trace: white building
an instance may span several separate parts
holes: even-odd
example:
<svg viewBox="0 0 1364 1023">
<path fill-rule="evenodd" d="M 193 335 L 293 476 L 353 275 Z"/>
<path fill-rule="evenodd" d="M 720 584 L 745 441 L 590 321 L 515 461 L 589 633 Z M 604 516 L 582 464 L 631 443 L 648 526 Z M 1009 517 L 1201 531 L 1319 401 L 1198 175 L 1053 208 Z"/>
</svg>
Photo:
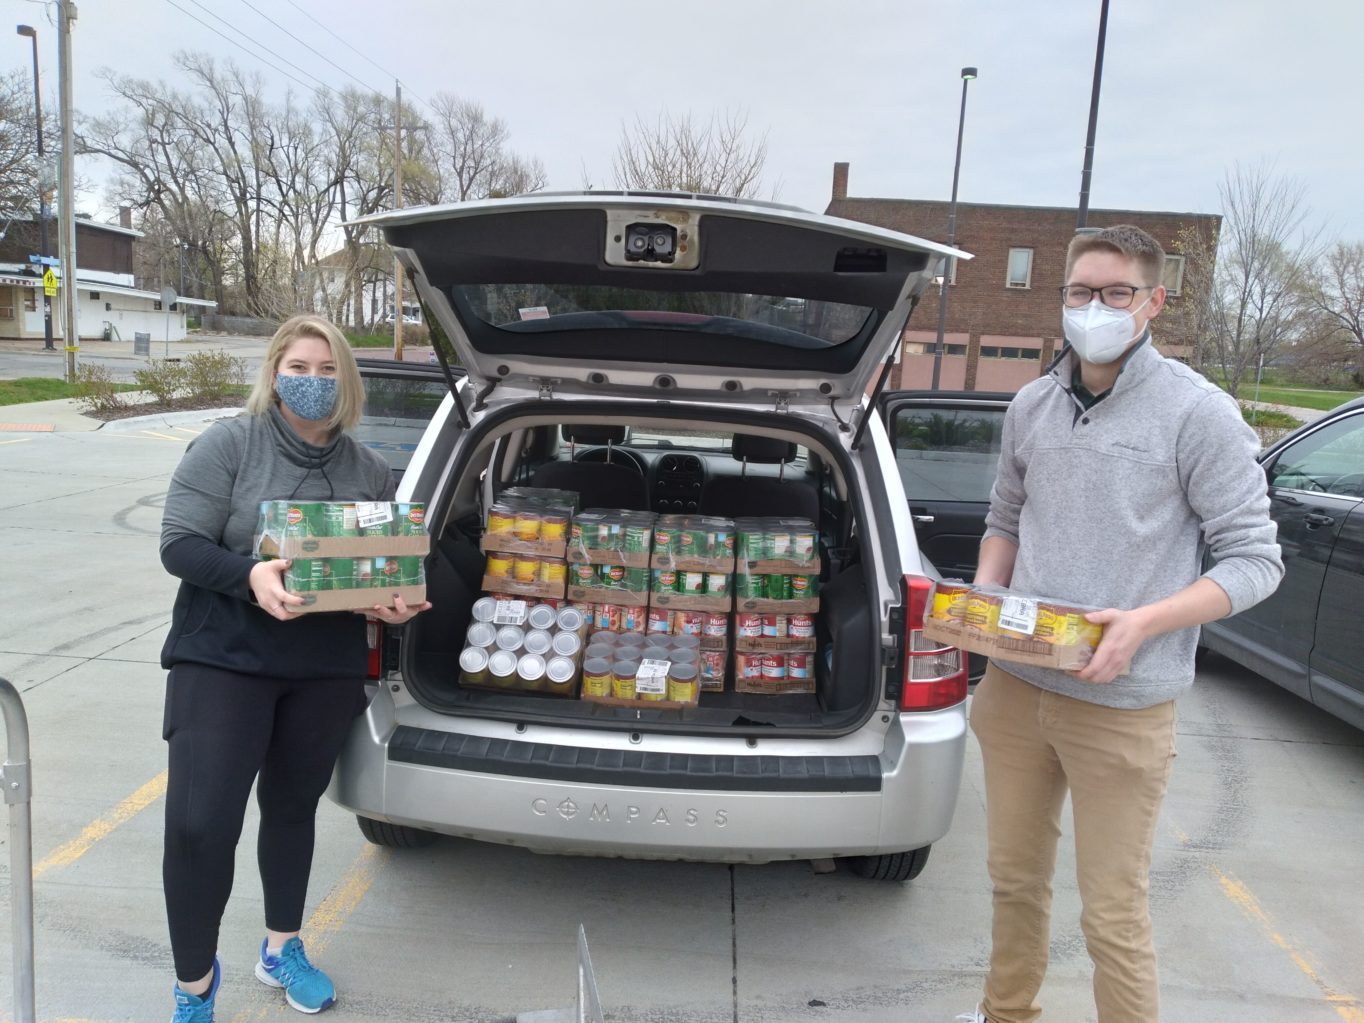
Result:
<svg viewBox="0 0 1364 1023">
<path fill-rule="evenodd" d="M 217 308 L 214 301 L 181 297 L 167 310 L 163 306 L 161 294 L 134 287 L 132 244 L 144 234 L 137 229 L 76 218 L 76 318 L 80 340 L 132 340 L 137 333 L 148 333 L 153 341 L 181 340 L 186 336 L 189 311 Z M 36 218 L 14 218 L 0 238 L 0 339 L 44 339 L 43 265 L 31 262 L 29 257 L 39 253 L 39 225 Z M 65 336 L 61 290 L 51 300 L 53 341 L 60 346 Z M 55 217 L 48 224 L 49 251 L 56 251 L 60 228 Z M 61 288 L 60 266 L 52 268 Z"/>
</svg>

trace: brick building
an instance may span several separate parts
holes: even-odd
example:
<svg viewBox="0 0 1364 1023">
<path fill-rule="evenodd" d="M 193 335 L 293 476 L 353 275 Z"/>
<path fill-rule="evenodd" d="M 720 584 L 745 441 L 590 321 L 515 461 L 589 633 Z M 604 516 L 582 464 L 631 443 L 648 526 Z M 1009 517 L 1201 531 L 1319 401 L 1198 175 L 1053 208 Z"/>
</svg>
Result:
<svg viewBox="0 0 1364 1023">
<path fill-rule="evenodd" d="M 956 246 L 975 257 L 952 268 L 940 379 L 940 388 L 1013 392 L 1039 374 L 1065 342 L 1061 333 L 1061 300 L 1057 289 L 1063 284 L 1066 248 L 1075 232 L 1075 208 L 977 204 L 957 202 Z M 1215 237 L 1221 218 L 1212 214 L 1090 209 L 1087 224 L 1097 228 L 1129 222 L 1151 233 L 1167 252 L 1165 283 L 1170 297 L 1152 332 L 1158 347 L 1167 355 L 1186 359 L 1192 351 L 1180 304 L 1187 268 L 1178 241 L 1185 231 Z M 848 163 L 835 163 L 829 214 L 900 231 L 946 243 L 950 203 L 943 201 L 848 197 Z M 939 312 L 938 292 L 935 288 L 919 303 L 905 332 L 903 357 L 887 385 L 893 388 L 929 388 Z"/>
</svg>

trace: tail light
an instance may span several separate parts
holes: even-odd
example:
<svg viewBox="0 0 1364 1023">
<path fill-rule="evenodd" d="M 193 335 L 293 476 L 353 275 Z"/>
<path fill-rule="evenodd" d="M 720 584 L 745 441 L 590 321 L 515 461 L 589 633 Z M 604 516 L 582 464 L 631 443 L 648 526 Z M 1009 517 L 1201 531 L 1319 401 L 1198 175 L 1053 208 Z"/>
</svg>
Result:
<svg viewBox="0 0 1364 1023">
<path fill-rule="evenodd" d="M 968 658 L 966 652 L 954 647 L 943 647 L 938 642 L 926 639 L 921 632 L 933 581 L 925 577 L 906 575 L 903 580 L 902 596 L 905 602 L 905 631 L 903 651 L 903 673 L 901 681 L 899 704 L 901 710 L 916 711 L 935 710 L 954 705 L 964 700 L 968 690 Z"/>
<path fill-rule="evenodd" d="M 366 635 L 368 652 L 367 665 L 367 678 L 371 680 L 378 680 L 382 677 L 384 625 L 380 622 L 372 619 L 366 619 Z"/>
</svg>

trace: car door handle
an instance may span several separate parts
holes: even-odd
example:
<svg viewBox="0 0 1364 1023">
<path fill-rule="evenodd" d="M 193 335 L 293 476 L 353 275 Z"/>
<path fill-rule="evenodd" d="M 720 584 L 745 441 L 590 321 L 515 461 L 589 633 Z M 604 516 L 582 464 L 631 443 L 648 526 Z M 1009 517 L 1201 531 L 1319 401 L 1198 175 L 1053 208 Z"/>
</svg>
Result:
<svg viewBox="0 0 1364 1023">
<path fill-rule="evenodd" d="M 1304 521 L 1309 528 L 1330 526 L 1334 524 L 1336 518 L 1317 511 L 1313 511 L 1304 516 Z"/>
<path fill-rule="evenodd" d="M 935 522 L 935 516 L 928 514 L 912 514 L 912 519 L 915 523 L 922 524 L 931 524 Z"/>
</svg>

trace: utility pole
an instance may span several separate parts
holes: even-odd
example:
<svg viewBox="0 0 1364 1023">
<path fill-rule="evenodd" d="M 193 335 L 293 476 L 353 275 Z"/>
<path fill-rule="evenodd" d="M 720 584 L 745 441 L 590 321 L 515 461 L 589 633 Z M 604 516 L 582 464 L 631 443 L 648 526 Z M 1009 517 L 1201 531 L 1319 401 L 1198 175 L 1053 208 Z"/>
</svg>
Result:
<svg viewBox="0 0 1364 1023">
<path fill-rule="evenodd" d="M 39 255 L 45 258 L 50 256 L 48 235 L 50 215 L 48 196 L 51 177 L 46 163 L 36 30 L 26 25 L 16 27 L 18 34 L 29 37 L 32 43 L 34 87 L 39 194 L 39 228 L 40 234 Z M 52 299 L 44 287 L 44 350 L 54 350 L 52 319 Z M 47 272 L 48 264 L 41 263 L 43 271 Z"/>
<path fill-rule="evenodd" d="M 1076 227 L 1077 232 L 1086 227 L 1100 93 L 1108 14 L 1109 0 L 1101 0 L 1101 9 L 1088 124 L 1082 174 L 1082 178 Z"/>
<path fill-rule="evenodd" d="M 74 161 L 71 29 L 78 13 L 71 0 L 58 0 L 60 107 L 62 142 L 59 184 L 59 248 L 62 267 L 60 288 L 67 361 L 66 382 L 74 384 L 77 378 L 77 355 L 80 348 L 76 309 L 77 271 L 76 230 L 74 210 Z"/>
<path fill-rule="evenodd" d="M 403 304 L 403 267 L 395 255 L 394 260 L 394 290 L 395 300 L 394 337 L 394 358 L 400 362 L 403 358 L 403 329 L 404 325 Z M 395 135 L 394 208 L 403 208 L 402 184 L 401 107 L 401 84 L 395 81 Z"/>
</svg>

